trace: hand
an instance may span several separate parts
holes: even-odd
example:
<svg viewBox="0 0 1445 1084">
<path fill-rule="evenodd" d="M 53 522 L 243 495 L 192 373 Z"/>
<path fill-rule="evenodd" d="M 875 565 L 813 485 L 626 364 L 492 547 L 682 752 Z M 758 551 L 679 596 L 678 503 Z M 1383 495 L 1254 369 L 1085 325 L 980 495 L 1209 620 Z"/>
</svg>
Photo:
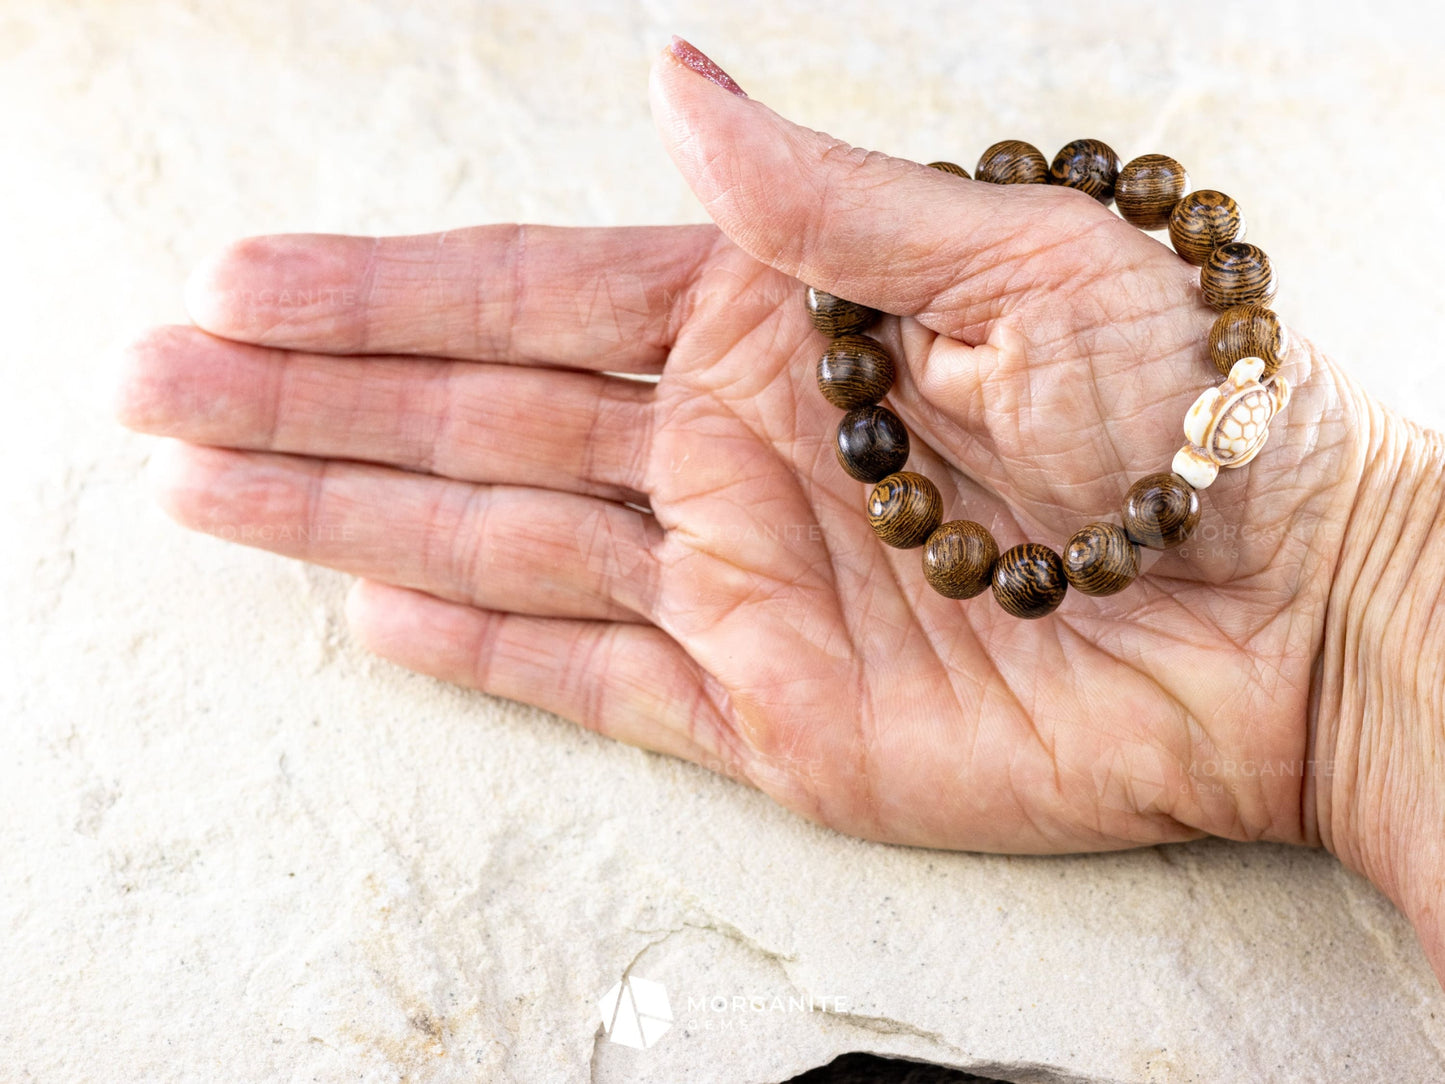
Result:
<svg viewBox="0 0 1445 1084">
<path fill-rule="evenodd" d="M 866 487 L 845 476 L 831 453 L 838 413 L 819 396 L 812 373 L 824 341 L 806 319 L 801 281 L 893 313 L 875 330 L 900 364 L 890 403 L 911 432 L 910 463 L 945 493 L 945 517 L 980 520 L 1004 547 L 1030 539 L 1059 549 L 1084 522 L 1115 518 L 1131 481 L 1169 465 L 1189 403 L 1218 379 L 1204 348 L 1211 319 L 1191 266 L 1084 194 L 1051 186 L 988 186 L 847 146 L 719 89 L 665 56 L 654 71 L 654 107 L 666 146 L 717 226 L 592 230 L 500 226 L 416 238 L 272 237 L 239 242 L 196 274 L 188 295 L 197 329 L 161 328 L 136 344 L 120 415 L 132 427 L 181 439 L 165 467 L 164 504 L 183 524 L 359 575 L 349 619 L 366 646 L 410 668 L 549 709 L 615 738 L 697 761 L 751 783 L 799 813 L 848 833 L 911 844 L 1018 852 L 1100 850 L 1203 836 L 1320 842 L 1311 686 L 1368 456 L 1365 401 L 1334 365 L 1300 342 L 1284 369 L 1296 390 L 1259 458 L 1205 490 L 1197 540 L 1155 558 L 1127 591 L 1102 600 L 1071 592 L 1054 616 L 1032 622 L 1006 616 L 989 597 L 949 602 L 925 584 L 917 550 L 891 550 L 875 540 L 862 509 Z"/>
</svg>

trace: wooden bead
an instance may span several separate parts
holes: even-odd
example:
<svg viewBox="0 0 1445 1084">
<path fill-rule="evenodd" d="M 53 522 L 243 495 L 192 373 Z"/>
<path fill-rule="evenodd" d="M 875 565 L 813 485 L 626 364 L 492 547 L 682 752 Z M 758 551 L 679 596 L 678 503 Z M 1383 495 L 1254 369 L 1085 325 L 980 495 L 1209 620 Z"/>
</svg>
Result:
<svg viewBox="0 0 1445 1084">
<path fill-rule="evenodd" d="M 942 517 L 942 500 L 939 491 L 929 479 L 915 472 L 899 471 L 884 478 L 875 485 L 867 500 L 868 518 L 877 536 L 886 544 L 898 548 L 910 548 L 923 545 L 938 526 Z"/>
<path fill-rule="evenodd" d="M 1049 178 L 1048 162 L 1037 148 L 1027 142 L 1016 140 L 1004 140 L 988 147 L 980 158 L 975 170 L 975 176 L 980 181 L 999 184 L 1038 184 L 1047 183 Z"/>
<path fill-rule="evenodd" d="M 1201 512 L 1196 491 L 1184 480 L 1174 473 L 1160 472 L 1140 478 L 1127 492 L 1123 516 L 1124 527 L 1129 537 L 1137 543 L 1157 549 L 1171 548 L 1186 540 L 1198 524 Z"/>
<path fill-rule="evenodd" d="M 1168 226 L 1172 212 L 1188 188 L 1188 174 L 1180 163 L 1166 155 L 1150 154 L 1131 159 L 1119 172 L 1115 192 L 1116 207 L 1123 218 L 1140 229 L 1159 230 Z"/>
<path fill-rule="evenodd" d="M 1240 240 L 1245 234 L 1245 220 L 1233 198 L 1215 190 L 1205 189 L 1190 193 L 1179 200 L 1171 214 L 1168 225 L 1171 242 L 1179 255 L 1195 265 L 1203 265 L 1217 246 Z"/>
<path fill-rule="evenodd" d="M 809 286 L 806 295 L 806 303 L 813 325 L 820 331 L 831 336 L 835 336 L 857 332 L 871 324 L 879 315 L 876 310 L 843 299 Z"/>
<path fill-rule="evenodd" d="M 1078 189 L 1093 197 L 1106 206 L 1113 201 L 1121 160 L 1111 147 L 1097 139 L 1079 139 L 1066 144 L 1056 155 L 1050 168 L 1050 183 Z"/>
<path fill-rule="evenodd" d="M 1209 333 L 1208 342 L 1211 358 L 1222 376 L 1229 376 L 1235 362 L 1247 357 L 1259 357 L 1265 364 L 1263 375 L 1267 379 L 1277 371 L 1288 348 L 1288 333 L 1286 327 L 1272 310 L 1261 305 L 1244 304 L 1230 307 L 1220 313 Z"/>
<path fill-rule="evenodd" d="M 1000 607 L 1013 616 L 1028 619 L 1043 617 L 1057 608 L 1065 596 L 1068 584 L 1063 564 L 1058 554 L 1046 546 L 1035 543 L 1022 543 L 1004 552 L 995 563 L 992 579 L 993 595 Z"/>
<path fill-rule="evenodd" d="M 818 385 L 824 398 L 835 407 L 848 410 L 877 403 L 890 390 L 895 378 L 894 361 L 880 342 L 867 336 L 851 334 L 834 338 L 819 360 L 816 371 Z"/>
<path fill-rule="evenodd" d="M 1079 530 L 1070 538 L 1064 554 L 1064 567 L 1069 583 L 1084 594 L 1094 596 L 1111 596 L 1127 587 L 1137 576 L 1139 568 L 1139 554 L 1137 546 L 1122 527 L 1109 523 L 1092 523 Z"/>
<path fill-rule="evenodd" d="M 875 483 L 903 468 L 909 453 L 909 439 L 905 425 L 892 411 L 880 406 L 867 406 L 849 411 L 840 422 L 836 432 L 836 454 L 839 463 L 850 476 L 861 482 Z"/>
<path fill-rule="evenodd" d="M 966 179 L 970 179 L 969 173 L 962 167 L 954 163 L 945 161 L 936 161 L 927 164 L 929 167 L 946 173 Z"/>
<path fill-rule="evenodd" d="M 991 585 L 993 567 L 999 556 L 997 543 L 989 531 L 979 523 L 967 520 L 954 520 L 943 523 L 933 531 L 927 540 L 922 560 L 925 579 L 939 594 L 951 599 L 970 599 L 980 594 Z"/>
<path fill-rule="evenodd" d="M 1216 247 L 1200 271 L 1200 283 L 1205 300 L 1213 307 L 1221 310 L 1241 304 L 1268 304 L 1277 293 L 1277 283 L 1271 262 L 1263 250 L 1254 245 L 1243 242 L 1233 242 Z"/>
</svg>

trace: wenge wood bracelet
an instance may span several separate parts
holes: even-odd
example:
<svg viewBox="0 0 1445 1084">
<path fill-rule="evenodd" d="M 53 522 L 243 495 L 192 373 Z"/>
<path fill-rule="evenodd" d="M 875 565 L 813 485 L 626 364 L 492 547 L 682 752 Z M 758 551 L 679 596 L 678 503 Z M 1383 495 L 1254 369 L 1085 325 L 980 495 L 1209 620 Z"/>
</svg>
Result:
<svg viewBox="0 0 1445 1084">
<path fill-rule="evenodd" d="M 851 477 L 873 485 L 865 503 L 869 522 L 882 542 L 898 548 L 923 547 L 923 576 L 938 593 L 950 599 L 970 599 L 989 589 L 1004 611 L 1021 618 L 1041 618 L 1058 608 L 1070 586 L 1086 595 L 1107 596 L 1121 591 L 1138 577 L 1141 546 L 1166 550 L 1188 540 L 1200 520 L 1198 491 L 1211 485 L 1221 468 L 1242 466 L 1256 456 L 1267 440 L 1269 420 L 1289 402 L 1290 384 L 1278 370 L 1287 347 L 1287 330 L 1268 306 L 1278 289 L 1272 265 L 1262 250 L 1243 241 L 1246 221 L 1234 199 L 1213 189 L 1189 192 L 1187 171 L 1171 157 L 1150 153 L 1123 164 L 1110 146 L 1093 138 L 1067 143 L 1050 164 L 1033 145 L 1017 140 L 999 141 L 985 150 L 974 170 L 978 181 L 1001 184 L 1050 183 L 1081 189 L 1107 206 L 1113 202 L 1124 219 L 1145 230 L 1167 230 L 1176 253 L 1199 268 L 1203 298 L 1219 312 L 1208 336 L 1208 353 L 1224 381 L 1202 392 L 1187 412 L 1183 427 L 1187 442 L 1174 456 L 1170 470 L 1140 477 L 1125 494 L 1120 524 L 1093 521 L 1073 534 L 1062 553 L 1029 541 L 1002 552 L 985 526 L 967 519 L 943 521 L 943 496 L 927 477 L 905 469 L 910 443 L 902 420 L 881 403 L 897 375 L 893 360 L 881 342 L 863 333 L 880 315 L 876 310 L 808 286 L 805 300 L 813 325 L 832 339 L 816 366 L 817 384 L 828 402 L 846 412 L 835 434 L 837 461 Z M 966 169 L 941 160 L 930 167 L 969 181 Z"/>
</svg>

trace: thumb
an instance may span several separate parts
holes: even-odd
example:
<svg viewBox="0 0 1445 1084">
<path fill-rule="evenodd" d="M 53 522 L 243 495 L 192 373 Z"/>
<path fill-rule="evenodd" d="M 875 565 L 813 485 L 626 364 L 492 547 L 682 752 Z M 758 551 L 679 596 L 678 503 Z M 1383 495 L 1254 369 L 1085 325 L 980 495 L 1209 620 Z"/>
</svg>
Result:
<svg viewBox="0 0 1445 1084">
<path fill-rule="evenodd" d="M 652 66 L 650 93 L 655 122 L 670 156 L 713 220 L 734 243 L 757 259 L 822 290 L 893 314 L 917 316 L 936 331 L 951 335 L 997 316 L 1000 300 L 1036 285 L 1019 265 L 1029 255 L 1082 234 L 1115 217 L 1082 192 L 1048 185 L 996 185 L 963 179 L 920 164 L 853 147 L 831 136 L 794 124 L 742 92 L 722 70 L 682 39 L 675 39 Z M 1057 260 L 1047 263 L 1050 272 L 1069 273 Z"/>
</svg>

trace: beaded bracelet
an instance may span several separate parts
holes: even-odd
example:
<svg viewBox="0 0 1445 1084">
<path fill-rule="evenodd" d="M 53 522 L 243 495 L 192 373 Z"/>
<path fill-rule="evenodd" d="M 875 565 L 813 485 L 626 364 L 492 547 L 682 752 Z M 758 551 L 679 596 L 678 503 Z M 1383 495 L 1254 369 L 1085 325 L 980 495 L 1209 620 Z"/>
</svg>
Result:
<svg viewBox="0 0 1445 1084">
<path fill-rule="evenodd" d="M 817 382 L 825 399 L 846 412 L 836 431 L 836 457 L 849 476 L 873 486 L 866 503 L 869 522 L 882 542 L 897 548 L 923 547 L 923 575 L 938 593 L 952 599 L 971 599 L 989 588 L 1004 611 L 1021 618 L 1041 618 L 1060 606 L 1069 585 L 1087 595 L 1107 597 L 1127 587 L 1139 574 L 1139 545 L 1161 550 L 1177 546 L 1191 535 L 1201 516 L 1197 491 L 1212 484 L 1220 468 L 1243 466 L 1260 451 L 1268 435 L 1268 422 L 1289 400 L 1290 384 L 1277 371 L 1287 347 L 1287 330 L 1268 305 L 1278 289 L 1270 260 L 1260 248 L 1242 241 L 1245 221 L 1234 199 L 1213 189 L 1187 193 L 1188 174 L 1176 160 L 1156 153 L 1135 158 L 1122 167 L 1115 152 L 1100 140 L 1082 139 L 1067 144 L 1049 165 L 1037 147 L 1015 139 L 996 143 L 983 152 L 975 171 L 978 181 L 1003 184 L 1050 183 L 1081 189 L 1107 206 L 1113 202 L 1124 219 L 1146 231 L 1167 228 L 1175 251 L 1200 269 L 1203 297 L 1219 314 L 1208 336 L 1209 354 L 1225 381 L 1204 391 L 1187 411 L 1183 427 L 1188 442 L 1174 455 L 1170 470 L 1141 477 L 1126 493 L 1121 524 L 1092 522 L 1072 535 L 1062 556 L 1043 544 L 1025 542 L 1001 553 L 991 533 L 981 524 L 964 519 L 942 522 L 942 498 L 936 486 L 921 474 L 904 470 L 909 450 L 908 432 L 897 415 L 879 403 L 894 383 L 895 364 L 881 343 L 862 333 L 880 313 L 809 286 L 806 304 L 814 326 L 832 339 L 817 365 Z M 929 166 L 969 180 L 967 170 L 942 160 Z"/>
</svg>

